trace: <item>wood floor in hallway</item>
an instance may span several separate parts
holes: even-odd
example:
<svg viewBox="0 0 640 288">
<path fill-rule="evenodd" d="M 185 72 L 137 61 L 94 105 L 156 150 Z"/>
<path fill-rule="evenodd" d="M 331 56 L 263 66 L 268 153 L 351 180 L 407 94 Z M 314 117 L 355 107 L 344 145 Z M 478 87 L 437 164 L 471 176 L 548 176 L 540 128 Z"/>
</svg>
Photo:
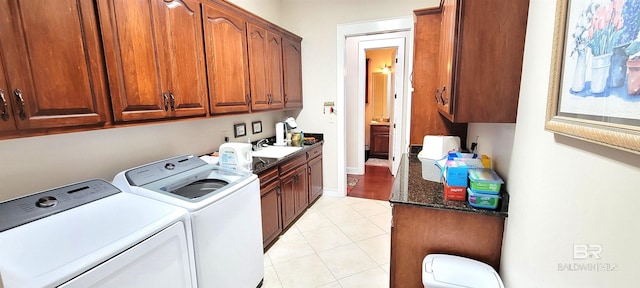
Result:
<svg viewBox="0 0 640 288">
<path fill-rule="evenodd" d="M 348 192 L 347 196 L 355 197 L 379 200 L 389 200 L 390 194 L 394 179 L 388 167 L 365 165 L 365 175 L 353 175 L 349 174 L 347 178 L 354 178 L 358 179 L 357 184 Z"/>
</svg>

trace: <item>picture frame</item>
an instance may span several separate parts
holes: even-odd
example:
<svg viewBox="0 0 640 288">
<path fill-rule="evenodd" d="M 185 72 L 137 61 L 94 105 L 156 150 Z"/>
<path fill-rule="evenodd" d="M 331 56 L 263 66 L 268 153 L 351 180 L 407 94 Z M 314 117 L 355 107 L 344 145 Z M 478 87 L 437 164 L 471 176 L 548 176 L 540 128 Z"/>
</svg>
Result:
<svg viewBox="0 0 640 288">
<path fill-rule="evenodd" d="M 236 138 L 244 136 L 246 136 L 246 125 L 245 123 L 242 123 L 238 124 L 234 124 L 234 137 Z"/>
<path fill-rule="evenodd" d="M 557 0 L 555 24 L 545 126 L 545 130 L 555 133 L 635 153 L 640 155 L 640 86 L 640 75 L 635 74 L 636 70 L 640 74 L 640 65 L 636 67 L 633 61 L 640 60 L 640 37 L 637 33 L 640 29 L 640 0 L 611 0 L 611 2 L 594 0 Z M 609 17 L 602 17 L 604 12 Z"/>
<path fill-rule="evenodd" d="M 253 122 L 252 123 L 252 133 L 254 134 L 258 134 L 262 132 L 262 121 L 255 121 Z"/>
</svg>

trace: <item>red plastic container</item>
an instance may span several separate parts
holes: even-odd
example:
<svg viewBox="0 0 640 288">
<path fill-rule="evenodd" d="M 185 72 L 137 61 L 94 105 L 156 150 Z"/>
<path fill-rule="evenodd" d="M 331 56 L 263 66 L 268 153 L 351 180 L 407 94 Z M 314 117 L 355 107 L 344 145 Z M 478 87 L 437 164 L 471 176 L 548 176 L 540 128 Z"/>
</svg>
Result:
<svg viewBox="0 0 640 288">
<path fill-rule="evenodd" d="M 465 186 L 449 186 L 446 181 L 444 184 L 444 192 L 445 198 L 446 200 L 459 201 L 467 201 L 466 197 L 467 187 Z"/>
</svg>

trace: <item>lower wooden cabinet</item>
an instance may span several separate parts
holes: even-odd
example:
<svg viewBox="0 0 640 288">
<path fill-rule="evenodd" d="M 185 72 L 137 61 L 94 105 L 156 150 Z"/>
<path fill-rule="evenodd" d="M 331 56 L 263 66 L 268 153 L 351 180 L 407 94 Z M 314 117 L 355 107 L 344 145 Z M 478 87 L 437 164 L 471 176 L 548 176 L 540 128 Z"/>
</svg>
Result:
<svg viewBox="0 0 640 288">
<path fill-rule="evenodd" d="M 307 164 L 309 176 L 308 186 L 309 196 L 309 203 L 313 203 L 316 200 L 322 195 L 323 191 L 323 171 L 322 156 L 318 156 L 309 160 Z M 321 149 L 323 147 L 318 147 Z"/>
<path fill-rule="evenodd" d="M 370 136 L 370 156 L 375 157 L 388 158 L 389 152 L 389 129 L 390 129 L 389 125 L 371 125 Z"/>
<path fill-rule="evenodd" d="M 277 178 L 277 167 L 267 172 L 260 176 L 261 184 L 261 202 L 263 245 L 265 247 L 279 236 L 283 230 L 282 224 L 281 203 L 282 203 L 281 196 L 280 182 Z"/>
<path fill-rule="evenodd" d="M 456 255 L 473 259 L 486 263 L 499 271 L 504 224 L 505 218 L 471 213 L 400 204 L 393 204 L 392 215 L 390 273 L 390 287 L 407 288 L 416 287 L 423 287 L 421 270 L 422 260 L 426 255 L 438 253 Z"/>
<path fill-rule="evenodd" d="M 304 213 L 310 204 L 317 200 L 323 193 L 322 150 L 322 146 L 318 146 L 305 153 L 268 170 L 259 173 L 261 189 L 261 198 L 263 241 L 263 248 L 267 248 L 298 218 Z"/>
<path fill-rule="evenodd" d="M 282 220 L 284 229 L 287 227 L 308 207 L 307 172 L 306 165 L 303 164 L 281 176 L 282 202 Z"/>
</svg>

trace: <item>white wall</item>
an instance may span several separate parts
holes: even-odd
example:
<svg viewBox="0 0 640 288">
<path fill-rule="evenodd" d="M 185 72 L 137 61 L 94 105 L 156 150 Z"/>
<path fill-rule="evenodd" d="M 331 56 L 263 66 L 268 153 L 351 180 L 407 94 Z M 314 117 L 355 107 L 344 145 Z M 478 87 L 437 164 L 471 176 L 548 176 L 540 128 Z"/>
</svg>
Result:
<svg viewBox="0 0 640 288">
<path fill-rule="evenodd" d="M 170 122 L 100 130 L 6 140 L 0 140 L 0 157 L 2 165 L 0 176 L 0 201 L 6 200 L 74 182 L 95 178 L 99 178 L 111 181 L 116 173 L 146 163 L 184 154 L 199 155 L 216 151 L 222 142 L 224 135 L 229 136 L 231 142 L 246 142 L 250 137 L 253 141 L 275 135 L 275 122 L 285 119 L 282 112 L 267 112 L 238 116 L 228 116 L 216 118 Z M 234 138 L 233 127 L 237 123 L 247 123 L 247 137 Z M 259 120 L 263 121 L 263 133 L 252 135 L 251 122 Z"/>
<path fill-rule="evenodd" d="M 301 113 L 297 123 L 303 127 L 307 127 L 305 131 L 325 133 L 324 156 L 324 184 L 326 189 L 337 189 L 337 175 L 336 170 L 337 164 L 337 130 L 335 118 L 322 113 L 322 104 L 326 101 L 336 101 L 336 77 L 337 69 L 336 41 L 337 25 L 342 24 L 400 17 L 413 15 L 413 9 L 438 6 L 441 0 L 399 0 L 395 1 L 377 0 L 326 0 L 322 1 L 308 0 L 282 0 L 283 27 L 303 37 L 302 50 L 304 108 Z M 351 113 L 348 111 L 337 111 L 337 113 Z"/>
<path fill-rule="evenodd" d="M 506 124 L 470 124 L 469 129 L 469 142 L 479 136 L 480 150 L 489 149 L 500 156 L 495 159 L 502 175 L 508 178 L 507 185 L 511 198 L 502 251 L 501 275 L 507 287 L 638 287 L 637 277 L 640 273 L 640 250 L 636 246 L 640 241 L 640 210 L 638 205 L 640 170 L 640 156 L 591 143 L 553 134 L 544 130 L 554 19 L 551 15 L 555 10 L 556 0 L 531 0 L 517 123 L 514 130 Z M 596 244 L 602 247 L 601 260 L 574 260 L 574 244 Z M 558 265 L 570 265 L 576 267 L 581 264 L 607 264 L 617 266 L 617 272 L 569 271 L 560 269 Z M 504 151 L 512 151 L 510 158 Z"/>
<path fill-rule="evenodd" d="M 280 25 L 282 21 L 282 0 L 224 0 L 234 4 L 239 7 L 263 18 L 277 25 Z"/>
</svg>

